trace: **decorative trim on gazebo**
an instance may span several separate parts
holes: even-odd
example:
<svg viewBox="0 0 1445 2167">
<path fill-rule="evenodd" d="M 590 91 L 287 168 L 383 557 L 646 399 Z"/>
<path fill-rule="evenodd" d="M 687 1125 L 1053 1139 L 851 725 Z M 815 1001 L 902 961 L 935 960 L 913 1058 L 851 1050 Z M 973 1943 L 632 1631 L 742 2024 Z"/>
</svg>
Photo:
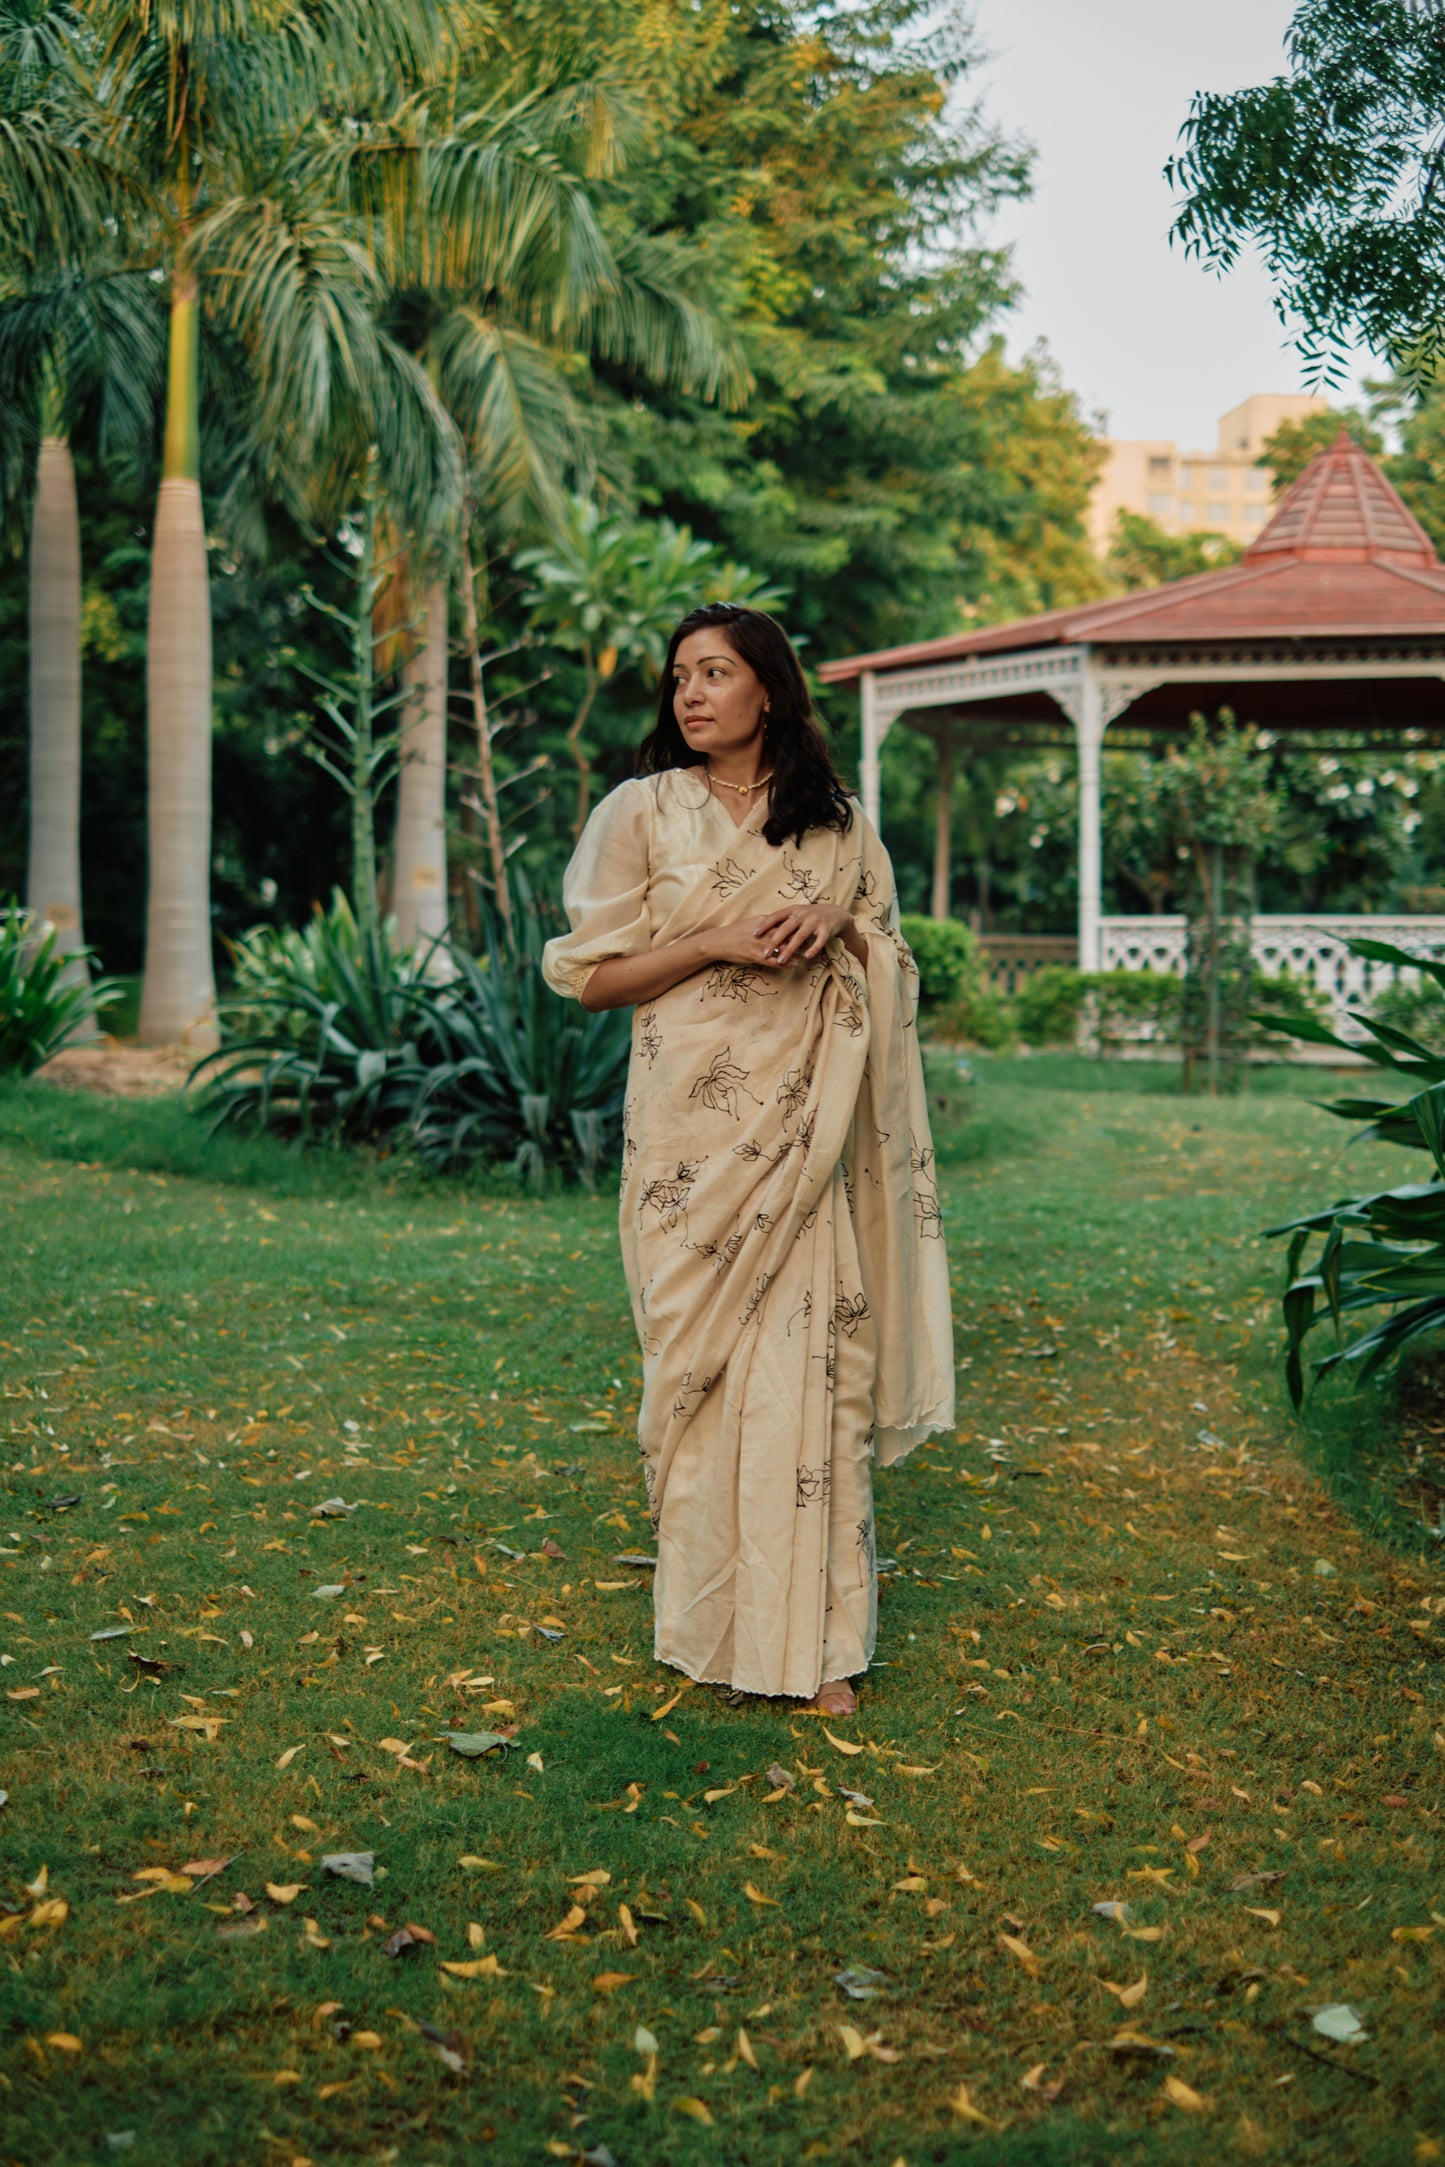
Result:
<svg viewBox="0 0 1445 2167">
<path fill-rule="evenodd" d="M 859 686 L 862 729 L 860 776 L 865 811 L 881 824 L 881 745 L 898 721 L 933 737 L 939 751 L 939 797 L 933 887 L 934 915 L 945 915 L 949 896 L 950 795 L 956 748 L 986 732 L 1019 744 L 1070 727 L 1079 764 L 1078 958 L 1084 970 L 1102 968 L 1100 768 L 1106 733 L 1117 722 L 1153 736 L 1183 731 L 1191 711 L 1229 706 L 1277 732 L 1338 729 L 1405 746 L 1445 738 L 1445 571 L 1425 534 L 1379 469 L 1343 432 L 1283 496 L 1274 516 L 1237 565 L 1079 608 L 822 664 L 823 682 Z M 1422 945 L 1438 939 L 1438 921 L 1419 921 Z"/>
</svg>

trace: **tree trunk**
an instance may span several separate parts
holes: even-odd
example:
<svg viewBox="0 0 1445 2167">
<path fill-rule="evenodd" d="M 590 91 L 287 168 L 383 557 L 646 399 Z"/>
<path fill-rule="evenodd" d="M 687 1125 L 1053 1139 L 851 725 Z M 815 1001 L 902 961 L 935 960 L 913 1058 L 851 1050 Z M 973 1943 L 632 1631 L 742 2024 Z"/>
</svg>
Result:
<svg viewBox="0 0 1445 2167">
<path fill-rule="evenodd" d="M 205 531 L 199 477 L 197 340 L 199 311 L 194 283 L 177 278 L 173 287 L 169 340 L 166 431 L 153 543 L 147 638 L 149 876 L 140 1039 L 151 1044 L 183 1043 L 192 1052 L 212 1050 L 217 1043 L 210 907 L 211 791 L 211 625 Z"/>
<path fill-rule="evenodd" d="M 506 864 L 506 853 L 496 785 L 489 718 L 486 701 L 475 596 L 475 576 L 468 531 L 463 538 L 461 590 L 464 638 L 467 651 L 478 764 L 478 777 L 492 873 L 493 899 L 509 941 L 514 931 Z"/>
<path fill-rule="evenodd" d="M 72 952 L 83 948 L 79 839 L 81 744 L 81 591 L 79 528 L 73 463 L 67 441 L 47 435 L 40 447 L 31 535 L 29 601 L 30 788 L 27 907 L 37 920 L 55 927 L 58 948 Z M 65 974 L 83 979 L 88 975 L 83 960 L 77 960 Z"/>
<path fill-rule="evenodd" d="M 393 883 L 393 907 L 401 945 L 411 947 L 444 938 L 449 927 L 446 849 L 446 774 L 448 657 L 448 595 L 445 581 L 437 581 L 427 590 L 424 640 L 402 667 L 410 695 L 403 706 Z"/>
</svg>

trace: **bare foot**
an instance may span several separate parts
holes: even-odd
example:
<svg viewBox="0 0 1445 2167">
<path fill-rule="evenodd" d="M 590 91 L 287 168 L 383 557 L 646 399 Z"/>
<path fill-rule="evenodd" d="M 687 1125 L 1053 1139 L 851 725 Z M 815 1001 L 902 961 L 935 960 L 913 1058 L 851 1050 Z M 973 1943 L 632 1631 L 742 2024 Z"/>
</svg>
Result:
<svg viewBox="0 0 1445 2167">
<path fill-rule="evenodd" d="M 856 1695 L 848 1679 L 823 1681 L 811 1706 L 820 1713 L 837 1717 L 847 1716 L 856 1712 L 858 1704 Z"/>
</svg>

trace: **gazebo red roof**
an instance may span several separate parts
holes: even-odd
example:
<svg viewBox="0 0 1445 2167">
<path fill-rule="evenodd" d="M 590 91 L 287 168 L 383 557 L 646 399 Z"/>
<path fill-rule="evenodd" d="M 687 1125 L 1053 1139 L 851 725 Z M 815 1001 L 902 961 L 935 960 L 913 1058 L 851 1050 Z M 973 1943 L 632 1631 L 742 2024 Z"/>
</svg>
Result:
<svg viewBox="0 0 1445 2167">
<path fill-rule="evenodd" d="M 1445 637 L 1445 571 L 1426 534 L 1374 462 L 1342 432 L 1284 494 L 1272 518 L 1237 564 L 1119 597 L 956 635 L 823 663 L 818 674 L 827 683 L 848 683 L 863 674 L 977 656 L 1084 643 L 1118 648 L 1268 639 L 1289 641 Z"/>
</svg>

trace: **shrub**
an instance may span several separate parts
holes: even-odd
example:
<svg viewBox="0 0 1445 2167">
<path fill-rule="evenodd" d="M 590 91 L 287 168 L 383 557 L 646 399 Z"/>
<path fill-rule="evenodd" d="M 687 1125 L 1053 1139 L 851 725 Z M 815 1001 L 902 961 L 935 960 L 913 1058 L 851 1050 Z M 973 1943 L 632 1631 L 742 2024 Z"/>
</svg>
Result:
<svg viewBox="0 0 1445 2167">
<path fill-rule="evenodd" d="M 1119 971 L 1086 975 L 1072 966 L 1048 965 L 1027 977 L 1015 998 L 1014 1012 L 1020 1034 L 1029 1045 L 1073 1044 L 1087 999 L 1092 1001 L 1094 1026 L 1100 1047 L 1109 1050 L 1130 1042 L 1176 1043 L 1179 1031 L 1183 982 L 1173 974 L 1142 971 Z"/>
<path fill-rule="evenodd" d="M 1330 1003 L 1308 978 L 1285 969 L 1271 976 L 1255 969 L 1251 976 L 1252 1020 L 1255 1026 L 1251 1036 L 1254 1043 L 1269 1044 L 1271 1032 L 1290 1021 L 1329 1018 Z"/>
<path fill-rule="evenodd" d="M 1408 1034 L 1432 1033 L 1439 1039 L 1445 1039 L 1445 991 L 1427 975 L 1408 980 L 1398 975 L 1376 998 L 1371 1009 L 1373 1018 Z"/>
<path fill-rule="evenodd" d="M 592 1013 L 551 993 L 540 972 L 544 933 L 534 904 L 523 888 L 514 907 L 517 931 L 512 945 L 504 945 L 495 919 L 488 925 L 488 953 L 483 962 L 455 951 L 456 980 L 422 998 L 411 1138 L 424 1161 L 442 1171 L 480 1157 L 506 1160 L 531 1189 L 539 1189 L 550 1170 L 573 1176 L 591 1189 L 599 1164 L 617 1139 L 631 1045 L 631 1016 L 625 1009 Z"/>
<path fill-rule="evenodd" d="M 1026 978 L 1013 999 L 1014 1016 L 1020 1035 L 1027 1044 L 1043 1046 L 1074 1043 L 1086 989 L 1085 976 L 1076 967 L 1065 965 L 1045 965 Z"/>
<path fill-rule="evenodd" d="M 1343 1363 L 1356 1364 L 1358 1382 L 1365 1382 L 1416 1340 L 1445 1328 L 1445 1034 L 1433 1045 L 1376 1014 L 1351 1011 L 1368 1035 L 1359 1045 L 1343 1040 L 1314 1016 L 1279 1020 L 1260 1014 L 1253 1020 L 1301 1042 L 1346 1050 L 1409 1081 L 1414 1094 L 1402 1100 L 1352 1096 L 1324 1103 L 1323 1110 L 1348 1121 L 1367 1123 L 1363 1135 L 1429 1153 L 1435 1177 L 1344 1200 L 1315 1213 L 1265 1230 L 1269 1236 L 1289 1239 L 1282 1306 L 1286 1333 L 1286 1379 L 1296 1408 L 1303 1402 L 1303 1348 L 1309 1332 L 1327 1315 L 1334 1321 L 1337 1345 L 1311 1365 L 1318 1376 Z M 1421 960 L 1387 943 L 1361 938 L 1348 944 L 1357 957 L 1418 969 L 1434 987 L 1445 989 L 1445 964 Z M 1387 1313 L 1350 1341 L 1344 1337 L 1345 1319 L 1374 1309 Z M 1315 1236 L 1321 1240 L 1310 1270 L 1299 1269 Z"/>
<path fill-rule="evenodd" d="M 62 951 L 54 927 L 38 925 L 33 914 L 13 902 L 0 910 L 0 1073 L 30 1074 L 84 1031 L 97 1014 L 118 999 L 118 989 L 107 979 L 90 985 L 83 970 L 90 951 Z"/>
<path fill-rule="evenodd" d="M 304 931 L 255 928 L 233 946 L 237 992 L 221 1004 L 224 1045 L 192 1070 L 192 1084 L 205 1075 L 217 1130 L 230 1123 L 277 1130 L 303 1143 L 326 1139 L 373 1140 L 393 1134 L 410 1113 L 416 1087 L 404 1079 L 417 1059 L 414 1032 L 423 983 L 421 963 L 411 953 L 397 950 L 390 927 L 363 935 L 345 897 L 336 890 L 329 912 L 318 911 Z"/>
<path fill-rule="evenodd" d="M 939 920 L 910 913 L 900 918 L 900 931 L 917 963 L 920 980 L 920 999 L 925 1008 L 941 1007 L 953 1001 L 960 993 L 979 985 L 981 977 L 978 942 L 970 926 L 952 919 Z"/>
<path fill-rule="evenodd" d="M 630 1045 L 630 1018 L 622 1011 L 593 1015 L 554 997 L 541 978 L 542 925 L 535 901 L 519 881 L 512 941 L 491 920 L 484 959 L 438 942 L 415 954 L 397 950 L 391 928 L 363 934 L 342 895 L 303 932 L 256 929 L 235 946 L 237 992 L 222 1006 L 228 1041 L 193 1070 L 193 1082 L 206 1075 L 217 1130 L 229 1124 L 277 1131 L 302 1144 L 328 1140 L 406 1145 L 437 1172 L 483 1161 L 506 1163 L 534 1189 L 553 1171 L 591 1186 L 599 1163 L 616 1139 Z"/>
</svg>

